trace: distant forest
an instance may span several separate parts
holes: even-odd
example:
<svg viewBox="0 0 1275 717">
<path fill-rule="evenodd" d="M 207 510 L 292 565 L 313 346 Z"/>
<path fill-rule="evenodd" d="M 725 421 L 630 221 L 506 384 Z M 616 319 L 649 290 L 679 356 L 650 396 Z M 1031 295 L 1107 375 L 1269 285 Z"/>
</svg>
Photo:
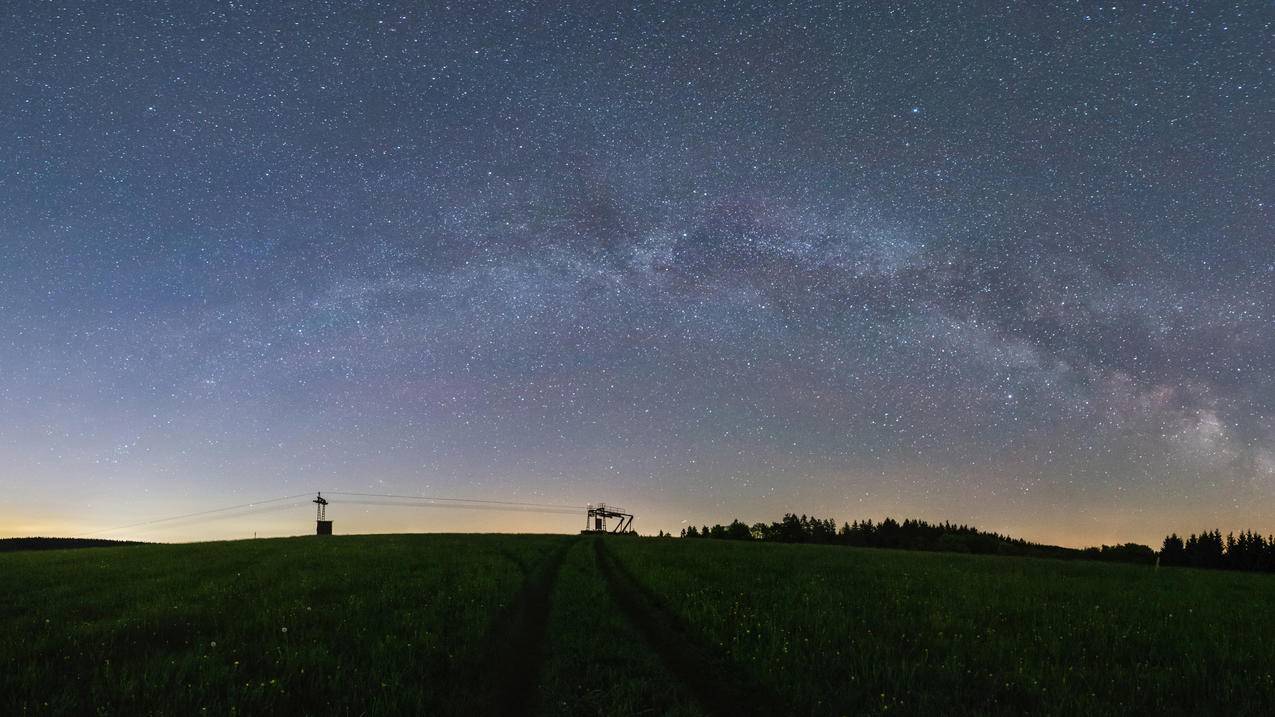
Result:
<svg viewBox="0 0 1275 717">
<path fill-rule="evenodd" d="M 1162 564 L 1206 568 L 1270 572 L 1275 572 L 1275 537 L 1268 537 L 1249 531 L 1237 535 L 1229 534 L 1224 538 L 1218 530 L 1197 535 L 1193 534 L 1184 540 L 1174 533 L 1165 538 L 1159 554 Z"/>
<path fill-rule="evenodd" d="M 0 539 L 0 552 L 35 550 L 60 549 L 138 545 L 145 544 L 140 542 L 130 541 L 122 541 L 102 539 L 73 538 L 28 537 L 26 538 L 14 538 Z"/>
<path fill-rule="evenodd" d="M 735 519 L 731 524 L 685 528 L 679 537 L 793 543 L 805 543 L 965 553 L 1092 560 L 1255 571 L 1275 571 L 1275 539 L 1249 532 L 1223 537 L 1219 531 L 1205 532 L 1183 540 L 1175 534 L 1166 537 L 1159 553 L 1149 546 L 1133 543 L 1077 549 L 1036 543 L 949 522 L 934 524 L 923 520 L 907 519 L 900 522 L 888 517 L 877 524 L 870 520 L 836 525 L 835 520 L 787 514 L 779 521 L 749 525 Z"/>
</svg>

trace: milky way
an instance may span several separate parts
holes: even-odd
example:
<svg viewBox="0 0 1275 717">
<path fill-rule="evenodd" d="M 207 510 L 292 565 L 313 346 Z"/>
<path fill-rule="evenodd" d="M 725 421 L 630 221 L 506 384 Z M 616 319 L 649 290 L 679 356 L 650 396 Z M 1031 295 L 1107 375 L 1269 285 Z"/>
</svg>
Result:
<svg viewBox="0 0 1275 717">
<path fill-rule="evenodd" d="M 68 533 L 201 507 L 324 489 L 557 502 L 615 501 L 637 512 L 642 531 L 734 518 L 773 519 L 790 510 L 844 518 L 916 515 L 1069 544 L 1156 539 L 1171 530 L 1275 528 L 1275 7 L 1268 3 L 867 4 L 429 3 L 17 3 L 5 8 L 0 37 L 0 534 Z M 340 529 L 574 529 L 562 516 L 394 515 L 333 510 Z M 246 523 L 188 526 L 166 538 L 305 532 L 304 518 L 279 515 Z"/>
</svg>

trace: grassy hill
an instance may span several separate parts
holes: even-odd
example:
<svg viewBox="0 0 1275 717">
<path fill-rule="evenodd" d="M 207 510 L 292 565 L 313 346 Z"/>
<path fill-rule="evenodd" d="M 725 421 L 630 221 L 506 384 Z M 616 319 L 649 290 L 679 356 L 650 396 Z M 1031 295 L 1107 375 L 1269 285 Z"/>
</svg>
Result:
<svg viewBox="0 0 1275 717">
<path fill-rule="evenodd" d="M 458 535 L 346 536 L 0 554 L 0 714 L 231 714 L 668 714 L 1045 713 L 1268 714 L 1275 705 L 1275 576 L 1108 564 L 812 546 L 614 537 Z"/>
</svg>

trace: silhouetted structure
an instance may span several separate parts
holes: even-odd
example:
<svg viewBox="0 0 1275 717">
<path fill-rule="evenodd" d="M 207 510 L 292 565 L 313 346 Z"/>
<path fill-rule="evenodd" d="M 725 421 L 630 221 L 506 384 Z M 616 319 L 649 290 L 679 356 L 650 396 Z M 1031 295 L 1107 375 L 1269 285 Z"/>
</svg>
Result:
<svg viewBox="0 0 1275 717">
<path fill-rule="evenodd" d="M 325 520 L 325 509 L 328 504 L 327 500 L 323 498 L 320 491 L 313 502 L 317 505 L 317 514 L 316 535 L 332 535 L 332 521 Z"/>
<path fill-rule="evenodd" d="M 603 502 L 595 506 L 591 505 L 588 506 L 585 533 L 627 533 L 632 531 L 632 523 L 634 516 L 615 506 L 609 506 Z M 608 518 L 617 521 L 611 529 L 607 530 L 607 522 Z"/>
</svg>

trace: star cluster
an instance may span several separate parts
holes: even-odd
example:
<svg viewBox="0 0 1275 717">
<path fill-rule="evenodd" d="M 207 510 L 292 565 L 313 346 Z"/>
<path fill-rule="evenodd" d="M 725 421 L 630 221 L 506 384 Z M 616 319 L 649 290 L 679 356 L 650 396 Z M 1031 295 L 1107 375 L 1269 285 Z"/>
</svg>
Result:
<svg viewBox="0 0 1275 717">
<path fill-rule="evenodd" d="M 1139 540 L 1208 526 L 1270 530 L 1275 496 L 1275 11 L 1269 3 L 639 3 L 19 3 L 0 26 L 0 483 L 0 533 L 70 532 L 101 519 L 327 488 L 562 502 L 613 501 L 637 511 L 643 531 L 732 518 L 772 519 L 789 510 L 846 518 L 914 515 L 1069 544 Z M 480 529 L 508 524 L 468 514 L 426 527 Z M 525 518 L 519 529 L 573 530 L 558 517 Z M 369 514 L 341 524 L 377 530 L 385 520 Z M 265 530 L 304 532 L 278 519 Z"/>
</svg>

